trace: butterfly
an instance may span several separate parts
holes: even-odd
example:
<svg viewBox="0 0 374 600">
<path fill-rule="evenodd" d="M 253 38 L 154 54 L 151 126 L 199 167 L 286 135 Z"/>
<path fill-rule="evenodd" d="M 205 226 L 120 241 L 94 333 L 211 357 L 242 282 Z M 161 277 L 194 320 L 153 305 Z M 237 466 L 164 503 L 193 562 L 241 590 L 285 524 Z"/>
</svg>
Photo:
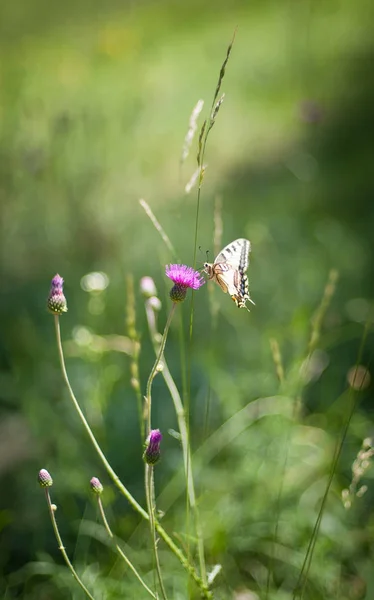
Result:
<svg viewBox="0 0 374 600">
<path fill-rule="evenodd" d="M 248 280 L 246 273 L 248 266 L 248 256 L 251 249 L 251 245 L 249 241 L 243 238 L 239 238 L 226 246 L 218 255 L 215 259 L 213 263 L 204 262 L 204 270 L 207 274 L 209 279 L 214 279 L 219 285 L 225 294 L 228 292 L 238 308 L 247 308 L 246 304 L 247 300 L 254 304 L 249 295 Z"/>
</svg>

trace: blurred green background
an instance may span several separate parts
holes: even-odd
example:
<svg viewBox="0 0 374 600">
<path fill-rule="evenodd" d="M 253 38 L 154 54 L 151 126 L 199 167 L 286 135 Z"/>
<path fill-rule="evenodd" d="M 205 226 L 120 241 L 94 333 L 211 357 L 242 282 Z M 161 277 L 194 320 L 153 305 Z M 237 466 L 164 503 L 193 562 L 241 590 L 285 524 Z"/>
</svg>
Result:
<svg viewBox="0 0 374 600">
<path fill-rule="evenodd" d="M 373 298 L 374 209 L 373 136 L 374 132 L 373 3 L 363 0 L 188 2 L 53 2 L 17 0 L 0 4 L 0 190 L 1 208 L 0 535 L 1 593 L 5 598 L 82 598 L 59 556 L 42 492 L 35 481 L 39 468 L 48 468 L 55 480 L 52 497 L 67 550 L 97 598 L 142 598 L 141 591 L 105 544 L 87 482 L 96 474 L 106 487 L 105 501 L 114 530 L 129 544 L 128 553 L 152 583 L 148 531 L 110 484 L 72 409 L 60 374 L 52 317 L 44 309 L 51 279 L 57 271 L 64 277 L 69 312 L 60 320 L 72 385 L 107 456 L 133 494 L 144 504 L 142 454 L 135 395 L 130 383 L 130 359 L 126 352 L 102 348 L 107 335 L 126 336 L 126 274 L 134 275 L 138 329 L 141 340 L 140 370 L 143 390 L 154 359 L 138 283 L 143 274 L 154 277 L 163 306 L 158 319 L 162 329 L 169 305 L 164 266 L 173 259 L 138 202 L 144 197 L 170 237 L 183 263 L 192 264 L 197 191 L 183 191 L 196 167 L 196 140 L 181 170 L 180 157 L 191 111 L 199 98 L 206 100 L 202 115 L 207 116 L 226 49 L 236 27 L 237 35 L 222 87 L 226 95 L 208 143 L 198 231 L 199 267 L 208 249 L 214 256 L 214 210 L 222 203 L 222 246 L 242 235 L 251 240 L 250 290 L 256 305 L 249 313 L 239 310 L 217 287 L 213 293 L 219 308 L 217 329 L 212 326 L 208 284 L 196 294 L 191 369 L 191 433 L 208 565 L 223 564 L 216 585 L 216 598 L 248 600 L 264 597 L 276 509 L 280 508 L 279 535 L 272 567 L 271 598 L 289 598 L 313 527 L 339 432 L 347 411 L 347 372 L 354 364 Z M 347 511 L 343 509 L 339 492 L 350 483 L 352 463 L 363 440 L 373 433 L 372 382 L 361 394 L 326 510 L 306 598 L 374 598 L 372 488 Z M 185 493 L 180 475 L 182 462 L 179 444 L 167 430 L 177 428 L 173 407 L 161 376 L 154 382 L 154 424 L 164 432 L 163 459 L 156 473 L 157 491 L 166 529 L 182 533 L 185 528 Z M 298 370 L 306 353 L 312 322 L 331 268 L 339 270 L 338 288 L 328 308 L 296 422 L 290 421 Z M 186 575 L 162 545 L 161 557 L 171 598 L 186 599 Z M 178 386 L 182 384 L 179 316 L 172 325 L 165 353 Z M 108 285 L 102 292 L 85 291 L 81 278 L 96 271 L 106 273 Z M 279 388 L 269 341 L 279 341 L 287 382 Z M 374 340 L 370 329 L 361 361 L 370 370 Z M 179 307 L 187 337 L 190 304 Z"/>
</svg>

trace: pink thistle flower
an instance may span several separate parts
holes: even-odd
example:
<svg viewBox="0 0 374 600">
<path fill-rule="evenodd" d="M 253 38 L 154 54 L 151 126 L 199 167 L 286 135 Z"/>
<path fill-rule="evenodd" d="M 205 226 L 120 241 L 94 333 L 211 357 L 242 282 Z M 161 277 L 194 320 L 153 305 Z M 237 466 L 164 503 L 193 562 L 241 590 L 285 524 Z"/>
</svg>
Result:
<svg viewBox="0 0 374 600">
<path fill-rule="evenodd" d="M 200 288 L 205 282 L 200 273 L 192 268 L 185 265 L 171 264 L 165 270 L 166 274 L 175 284 L 170 292 L 170 296 L 173 302 L 181 302 L 185 299 L 188 288 L 196 290 Z"/>
</svg>

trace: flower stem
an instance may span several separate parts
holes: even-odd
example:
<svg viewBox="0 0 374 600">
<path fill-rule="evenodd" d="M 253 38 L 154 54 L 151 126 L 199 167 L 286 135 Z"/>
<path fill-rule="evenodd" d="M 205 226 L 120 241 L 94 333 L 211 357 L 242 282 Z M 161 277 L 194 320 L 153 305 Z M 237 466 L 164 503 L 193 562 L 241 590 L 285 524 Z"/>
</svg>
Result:
<svg viewBox="0 0 374 600">
<path fill-rule="evenodd" d="M 141 514 L 143 518 L 148 519 L 148 515 L 146 512 L 138 503 L 123 484 L 107 460 L 96 439 L 81 409 L 72 389 L 67 373 L 64 358 L 62 346 L 59 320 L 59 316 L 55 315 L 55 325 L 57 342 L 61 367 L 64 379 L 68 389 L 70 397 L 83 425 L 93 445 L 112 480 L 136 511 Z"/>
<path fill-rule="evenodd" d="M 147 506 L 149 517 L 150 528 L 157 575 L 160 585 L 162 596 L 165 600 L 167 600 L 167 597 L 163 582 L 160 563 L 158 554 L 156 534 L 155 519 L 154 517 L 155 513 L 154 492 L 153 487 L 153 466 L 146 463 L 145 468 L 145 486 Z"/>
<path fill-rule="evenodd" d="M 153 593 L 143 580 L 142 578 L 134 566 L 124 553 L 120 546 L 116 543 L 114 534 L 111 530 L 107 520 L 102 502 L 100 496 L 97 496 L 98 504 L 100 512 L 104 525 L 109 536 L 113 542 L 117 551 L 132 571 L 138 580 L 144 588 L 151 596 L 157 600 L 157 596 Z"/>
<path fill-rule="evenodd" d="M 74 406 L 89 437 L 108 474 L 111 478 L 118 489 L 126 498 L 135 511 L 139 513 L 145 520 L 149 520 L 149 515 L 139 504 L 126 488 L 110 465 L 95 438 L 84 416 L 70 384 L 66 369 L 62 345 L 59 318 L 56 314 L 55 319 L 55 326 L 57 343 L 62 373 L 72 401 Z M 202 597 L 208 600 L 214 597 L 182 552 L 176 545 L 161 525 L 156 520 L 155 525 L 156 529 L 170 549 L 176 556 L 182 565 L 190 574 L 201 591 Z"/>
<path fill-rule="evenodd" d="M 54 531 L 58 544 L 59 549 L 61 552 L 67 566 L 76 580 L 89 599 L 94 600 L 94 597 L 90 593 L 83 583 L 79 577 L 72 564 L 67 554 L 62 541 L 55 516 L 55 511 L 52 505 L 50 497 L 48 488 L 45 489 L 46 498 Z"/>
<path fill-rule="evenodd" d="M 176 545 L 170 537 L 157 521 L 155 518 L 155 526 L 156 530 L 164 540 L 172 551 L 177 557 L 181 563 L 191 576 L 199 587 L 202 598 L 206 600 L 213 600 L 213 593 L 209 589 L 208 585 L 199 577 L 196 571 L 179 548 Z"/>
<path fill-rule="evenodd" d="M 170 326 L 175 309 L 176 303 L 173 303 L 170 311 L 168 317 L 163 334 L 156 360 L 153 366 L 147 382 L 146 392 L 147 424 L 147 430 L 149 435 L 151 429 L 151 391 L 153 379 L 154 379 L 165 348 L 167 337 Z"/>
<path fill-rule="evenodd" d="M 203 581 L 206 582 L 206 570 L 204 554 L 204 544 L 195 491 L 192 470 L 191 453 L 189 445 L 189 438 L 185 412 L 180 394 L 168 367 L 167 363 L 164 357 L 164 367 L 162 373 L 165 382 L 169 390 L 173 403 L 178 422 L 179 434 L 180 432 L 187 491 L 189 502 L 194 514 L 198 551 L 201 576 Z M 156 323 L 154 317 L 153 309 L 146 304 L 146 314 L 151 338 L 156 355 L 158 356 Z"/>
<path fill-rule="evenodd" d="M 172 397 L 177 418 L 179 431 L 180 432 L 187 491 L 190 505 L 194 515 L 200 571 L 203 581 L 206 581 L 205 553 L 203 536 L 196 496 L 193 476 L 191 452 L 189 442 L 189 434 L 186 421 L 185 413 L 180 395 L 170 372 L 165 361 L 163 373 L 164 379 Z"/>
</svg>

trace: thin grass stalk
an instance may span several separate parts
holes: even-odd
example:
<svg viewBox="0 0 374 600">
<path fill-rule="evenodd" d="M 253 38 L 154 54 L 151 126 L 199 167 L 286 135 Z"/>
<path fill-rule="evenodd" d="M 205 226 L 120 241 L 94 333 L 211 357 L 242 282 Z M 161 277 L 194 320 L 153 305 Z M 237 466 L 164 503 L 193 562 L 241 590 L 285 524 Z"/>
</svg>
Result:
<svg viewBox="0 0 374 600">
<path fill-rule="evenodd" d="M 141 388 L 139 368 L 139 363 L 140 345 L 139 336 L 136 329 L 136 314 L 135 305 L 134 282 L 133 274 L 128 274 L 126 280 L 127 294 L 126 317 L 127 333 L 129 338 L 132 342 L 132 349 L 130 371 L 131 369 L 131 385 L 135 392 L 136 397 L 139 423 L 141 440 L 145 440 L 145 425 L 143 415 L 143 401 L 141 392 Z"/>
<path fill-rule="evenodd" d="M 275 545 L 278 538 L 279 524 L 279 520 L 281 509 L 281 500 L 283 493 L 283 482 L 288 460 L 288 449 L 285 454 L 284 461 L 282 467 L 282 476 L 277 496 L 275 514 L 275 523 L 273 535 L 273 542 L 268 564 L 265 598 L 267 600 L 270 592 L 270 582 L 274 563 Z M 270 345 L 276 372 L 279 382 L 281 388 L 284 383 L 284 372 L 279 344 L 275 338 L 270 338 Z M 289 443 L 290 431 L 288 431 L 286 437 L 285 442 L 286 450 Z"/>
<path fill-rule="evenodd" d="M 321 302 L 312 320 L 312 327 L 308 350 L 309 357 L 315 348 L 320 338 L 322 324 L 323 320 L 332 298 L 335 292 L 339 274 L 336 269 L 331 269 L 329 273 L 328 279 Z"/>
<path fill-rule="evenodd" d="M 221 196 L 217 195 L 214 202 L 214 233 L 213 240 L 214 256 L 218 255 L 222 246 L 223 223 L 222 216 L 222 200 Z M 212 331 L 215 332 L 217 328 L 218 320 L 219 305 L 216 299 L 216 287 L 212 285 L 208 287 L 209 295 L 209 305 L 211 314 L 212 326 Z"/>
<path fill-rule="evenodd" d="M 204 105 L 204 101 L 200 99 L 194 107 L 189 119 L 189 126 L 184 141 L 181 155 L 180 160 L 180 174 L 184 162 L 188 156 L 197 128 L 197 121 L 200 114 L 202 110 Z"/>
<path fill-rule="evenodd" d="M 115 540 L 115 537 L 111 529 L 107 520 L 102 502 L 99 495 L 97 498 L 100 513 L 104 526 L 118 553 L 137 578 L 139 582 L 148 593 L 152 597 L 157 600 L 157 597 L 152 591 L 146 584 L 132 563 Z"/>
<path fill-rule="evenodd" d="M 279 382 L 280 386 L 283 386 L 285 379 L 284 374 L 284 370 L 281 353 L 280 348 L 278 342 L 275 338 L 270 338 L 270 345 L 274 364 L 276 372 Z"/>
<path fill-rule="evenodd" d="M 193 268 L 196 267 L 197 244 L 201 195 L 201 191 L 205 169 L 203 167 L 207 141 L 222 101 L 216 106 L 216 102 L 225 73 L 226 66 L 229 59 L 236 32 L 235 32 L 232 40 L 227 50 L 225 59 L 221 67 L 217 85 L 213 98 L 208 125 L 205 119 L 200 132 L 197 160 L 199 170 L 200 168 L 197 194 L 193 255 Z M 190 311 L 189 340 L 188 367 L 188 393 L 185 405 L 185 410 L 187 429 L 187 435 L 189 439 L 189 411 L 191 388 L 191 362 L 193 329 L 194 303 L 194 294 L 192 289 Z M 202 578 L 205 584 L 207 580 L 203 540 L 198 544 L 199 555 L 200 571 Z M 188 477 L 188 472 L 191 467 L 188 461 L 187 466 L 187 479 Z"/>
<path fill-rule="evenodd" d="M 214 231 L 213 240 L 214 256 L 218 255 L 222 246 L 223 223 L 222 216 L 222 199 L 220 195 L 216 195 L 214 203 Z M 214 285 L 208 286 L 209 301 L 209 305 L 211 320 L 211 339 L 209 351 L 212 363 L 213 361 L 213 349 L 215 346 L 215 337 L 217 330 L 219 307 L 215 294 L 216 290 Z M 209 374 L 209 387 L 204 414 L 203 439 L 204 439 L 208 436 L 209 426 L 209 421 L 212 389 L 210 373 Z"/>
<path fill-rule="evenodd" d="M 51 502 L 50 496 L 48 488 L 46 488 L 45 493 L 50 515 L 56 539 L 58 543 L 58 547 L 61 552 L 65 562 L 68 568 L 79 585 L 85 593 L 90 600 L 94 600 L 94 598 L 79 577 L 72 564 L 67 554 L 60 535 L 57 523 L 55 516 L 55 510 Z"/>
<path fill-rule="evenodd" d="M 232 40 L 227 49 L 226 56 L 221 68 L 219 76 L 210 111 L 209 121 L 207 127 L 207 120 L 205 120 L 201 129 L 199 139 L 199 145 L 197 159 L 198 167 L 200 168 L 199 181 L 197 193 L 197 201 L 195 223 L 194 250 L 193 251 L 193 266 L 195 269 L 196 263 L 198 229 L 199 213 L 200 206 L 201 190 L 204 174 L 203 166 L 207 141 L 213 124 L 219 110 L 215 111 L 215 107 L 218 96 L 225 73 L 225 70 L 229 59 L 234 41 L 236 32 L 236 29 Z"/>
<path fill-rule="evenodd" d="M 158 232 L 163 240 L 165 244 L 175 259 L 180 262 L 176 251 L 170 239 L 157 219 L 149 205 L 144 199 L 140 199 L 139 202 L 142 207 L 147 215 L 150 219 L 155 228 Z"/>
</svg>

